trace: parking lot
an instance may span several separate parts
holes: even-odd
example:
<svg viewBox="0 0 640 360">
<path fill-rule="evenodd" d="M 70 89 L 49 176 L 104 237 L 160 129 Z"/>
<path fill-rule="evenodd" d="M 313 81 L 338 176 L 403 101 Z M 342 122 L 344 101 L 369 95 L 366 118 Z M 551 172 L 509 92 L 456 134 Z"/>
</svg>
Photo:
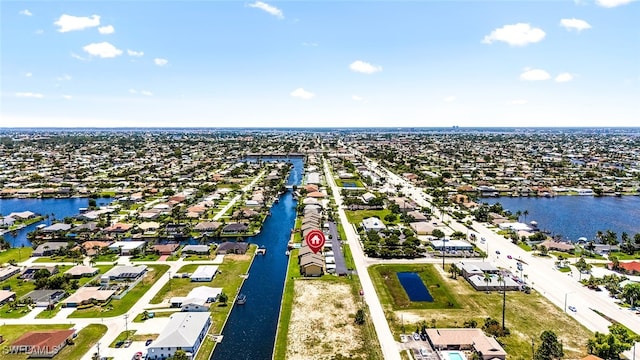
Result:
<svg viewBox="0 0 640 360">
<path fill-rule="evenodd" d="M 411 351 L 414 359 L 419 360 L 440 360 L 440 359 L 435 350 L 434 350 L 426 339 L 426 335 L 422 336 L 416 332 L 412 334 L 405 334 L 401 335 L 401 348 Z"/>
</svg>

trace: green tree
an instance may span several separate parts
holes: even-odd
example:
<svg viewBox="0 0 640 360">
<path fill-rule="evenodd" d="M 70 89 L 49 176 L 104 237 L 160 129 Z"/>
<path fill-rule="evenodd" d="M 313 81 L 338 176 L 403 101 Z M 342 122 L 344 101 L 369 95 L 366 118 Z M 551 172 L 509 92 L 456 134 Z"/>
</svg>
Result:
<svg viewBox="0 0 640 360">
<path fill-rule="evenodd" d="M 561 359 L 564 355 L 563 348 L 562 344 L 558 340 L 556 334 L 550 330 L 544 330 L 540 336 L 541 343 L 536 350 L 534 356 L 534 360 L 546 360 Z"/>
<path fill-rule="evenodd" d="M 621 296 L 624 300 L 627 303 L 634 307 L 638 303 L 640 302 L 640 283 L 629 283 L 622 289 Z"/>
<path fill-rule="evenodd" d="M 176 351 L 171 359 L 174 360 L 189 360 L 189 358 L 185 352 L 186 351 L 180 350 L 176 350 Z"/>
<path fill-rule="evenodd" d="M 443 231 L 439 229 L 434 229 L 431 235 L 436 238 L 439 239 L 441 239 L 445 237 L 445 235 Z"/>
<path fill-rule="evenodd" d="M 228 295 L 226 293 L 222 292 L 219 296 L 218 298 L 218 302 L 220 302 L 223 306 L 226 305 L 226 304 L 228 300 Z"/>
<path fill-rule="evenodd" d="M 596 332 L 593 338 L 590 338 L 587 343 L 587 349 L 590 354 L 596 355 L 604 359 L 608 359 L 615 360 L 620 359 L 620 354 L 625 351 L 631 349 L 636 339 L 630 334 L 626 328 L 618 324 L 614 324 L 609 327 L 609 334 L 605 334 Z"/>
</svg>

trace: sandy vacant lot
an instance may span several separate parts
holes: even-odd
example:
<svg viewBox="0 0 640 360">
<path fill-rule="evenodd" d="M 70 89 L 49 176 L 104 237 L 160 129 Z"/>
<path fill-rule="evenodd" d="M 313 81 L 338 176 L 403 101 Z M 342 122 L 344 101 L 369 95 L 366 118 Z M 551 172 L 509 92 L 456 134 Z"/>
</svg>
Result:
<svg viewBox="0 0 640 360">
<path fill-rule="evenodd" d="M 287 341 L 287 360 L 312 360 L 330 359 L 339 354 L 356 359 L 361 355 L 362 338 L 359 327 L 354 323 L 354 316 L 357 310 L 356 303 L 348 285 L 326 281 L 314 280 L 296 280 L 294 287 L 295 294 Z"/>
</svg>

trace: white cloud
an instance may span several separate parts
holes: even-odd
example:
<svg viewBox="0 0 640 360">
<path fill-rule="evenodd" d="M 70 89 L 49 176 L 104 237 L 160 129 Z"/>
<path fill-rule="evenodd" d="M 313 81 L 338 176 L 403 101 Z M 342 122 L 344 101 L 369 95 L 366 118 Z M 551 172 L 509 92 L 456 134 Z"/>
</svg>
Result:
<svg viewBox="0 0 640 360">
<path fill-rule="evenodd" d="M 113 58 L 121 55 L 123 52 L 122 50 L 118 49 L 113 45 L 107 42 L 103 42 L 99 43 L 94 43 L 84 46 L 83 50 L 93 56 L 97 56 L 103 58 Z"/>
<path fill-rule="evenodd" d="M 130 56 L 136 57 L 140 57 L 144 55 L 144 52 L 140 51 L 138 51 L 127 49 L 127 54 Z"/>
<path fill-rule="evenodd" d="M 377 72 L 382 71 L 382 67 L 377 65 L 373 65 L 369 63 L 359 60 L 357 60 L 350 64 L 349 68 L 353 71 L 367 74 L 371 74 Z"/>
<path fill-rule="evenodd" d="M 42 98 L 44 97 L 42 94 L 29 92 L 19 92 L 15 94 L 16 97 L 31 98 Z"/>
<path fill-rule="evenodd" d="M 540 69 L 532 69 L 526 68 L 524 72 L 520 75 L 520 79 L 522 80 L 531 81 L 536 81 L 547 80 L 551 78 L 550 74 L 544 70 Z"/>
<path fill-rule="evenodd" d="M 72 79 L 72 77 L 71 76 L 67 74 L 63 74 L 63 75 L 56 78 L 56 80 L 61 81 L 68 81 Z"/>
<path fill-rule="evenodd" d="M 28 9 L 24 9 L 24 10 L 19 11 L 19 14 L 27 16 L 31 16 L 33 15 Z"/>
<path fill-rule="evenodd" d="M 141 95 L 148 96 L 153 96 L 153 93 L 150 91 L 145 90 L 141 90 L 140 93 Z"/>
<path fill-rule="evenodd" d="M 111 34 L 115 32 L 115 30 L 113 26 L 111 25 L 106 25 L 108 26 L 99 27 L 98 30 L 100 34 Z"/>
<path fill-rule="evenodd" d="M 315 94 L 311 92 L 307 91 L 302 88 L 298 88 L 293 91 L 289 94 L 293 97 L 295 97 L 307 100 L 312 98 L 315 97 Z"/>
<path fill-rule="evenodd" d="M 568 82 L 573 81 L 574 77 L 571 73 L 565 73 L 562 73 L 556 76 L 555 81 L 556 82 L 561 82 L 559 83 Z"/>
<path fill-rule="evenodd" d="M 164 66 L 168 64 L 168 60 L 166 59 L 160 58 L 156 58 L 155 57 L 154 62 L 157 66 Z"/>
<path fill-rule="evenodd" d="M 26 74 L 25 72 L 25 77 L 32 77 L 32 73 L 31 72 L 27 72 Z"/>
<path fill-rule="evenodd" d="M 71 58 L 72 57 L 75 59 L 83 61 L 84 61 L 88 60 L 72 52 L 71 54 Z"/>
<path fill-rule="evenodd" d="M 527 103 L 527 101 L 523 99 L 515 99 L 517 100 L 513 100 L 508 104 L 515 105 L 523 105 Z"/>
<path fill-rule="evenodd" d="M 273 6 L 266 3 L 259 1 L 257 1 L 249 5 L 249 7 L 256 8 L 260 9 L 266 12 L 279 18 L 280 19 L 284 19 L 284 15 L 283 12 L 279 9 Z"/>
<path fill-rule="evenodd" d="M 607 8 L 611 8 L 619 6 L 628 4 L 636 0 L 596 0 L 596 2 L 599 6 Z"/>
<path fill-rule="evenodd" d="M 70 95 L 62 95 L 62 97 L 66 100 L 71 100 L 72 98 L 72 96 Z"/>
<path fill-rule="evenodd" d="M 561 26 L 565 27 L 568 31 L 575 30 L 578 32 L 591 28 L 590 24 L 584 20 L 572 18 L 570 19 L 561 19 L 560 24 Z"/>
<path fill-rule="evenodd" d="M 487 44 L 491 44 L 495 41 L 501 41 L 507 43 L 512 46 L 524 46 L 530 43 L 536 43 L 542 41 L 546 34 L 541 28 L 533 28 L 530 24 L 524 23 L 518 23 L 511 25 L 506 25 L 501 28 L 498 28 L 494 30 L 488 35 L 483 38 L 482 43 Z"/>
<path fill-rule="evenodd" d="M 444 98 L 443 97 L 443 101 L 448 102 L 454 102 L 456 100 L 456 96 L 448 96 Z"/>
<path fill-rule="evenodd" d="M 362 97 L 357 95 L 354 95 L 350 98 L 352 98 L 352 100 L 360 102 L 364 102 L 366 100 Z"/>
<path fill-rule="evenodd" d="M 63 14 L 58 20 L 54 22 L 54 25 L 61 27 L 57 30 L 60 32 L 65 32 L 81 30 L 92 27 L 96 27 L 100 25 L 100 16 L 96 15 L 92 15 L 91 17 L 78 17 L 70 15 Z"/>
</svg>

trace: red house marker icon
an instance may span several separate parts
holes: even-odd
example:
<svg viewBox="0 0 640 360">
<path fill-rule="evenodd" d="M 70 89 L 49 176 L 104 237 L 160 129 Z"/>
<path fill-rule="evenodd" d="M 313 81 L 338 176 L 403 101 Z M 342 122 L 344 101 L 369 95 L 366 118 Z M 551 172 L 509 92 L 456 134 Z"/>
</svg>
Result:
<svg viewBox="0 0 640 360">
<path fill-rule="evenodd" d="M 324 247 L 325 241 L 325 237 L 323 232 L 319 230 L 315 229 L 312 230 L 306 235 L 305 240 L 310 249 L 315 253 L 317 253 Z"/>
</svg>

